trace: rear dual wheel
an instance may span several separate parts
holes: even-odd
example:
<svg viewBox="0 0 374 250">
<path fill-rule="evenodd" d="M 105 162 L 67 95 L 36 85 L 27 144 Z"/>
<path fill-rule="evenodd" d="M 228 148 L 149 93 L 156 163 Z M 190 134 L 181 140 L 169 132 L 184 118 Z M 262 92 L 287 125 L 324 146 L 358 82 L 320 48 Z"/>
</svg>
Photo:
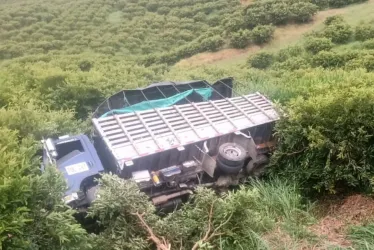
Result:
<svg viewBox="0 0 374 250">
<path fill-rule="evenodd" d="M 217 157 L 217 166 L 223 173 L 230 174 L 236 174 L 240 172 L 243 167 L 245 159 L 247 154 L 244 148 L 238 144 L 236 143 L 224 143 L 219 147 L 219 151 Z"/>
</svg>

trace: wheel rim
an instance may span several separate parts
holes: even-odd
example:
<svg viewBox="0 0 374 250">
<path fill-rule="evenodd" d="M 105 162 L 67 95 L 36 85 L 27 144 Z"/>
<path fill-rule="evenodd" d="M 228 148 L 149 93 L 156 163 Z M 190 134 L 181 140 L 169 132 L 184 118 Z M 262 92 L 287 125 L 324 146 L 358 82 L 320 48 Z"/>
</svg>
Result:
<svg viewBox="0 0 374 250">
<path fill-rule="evenodd" d="M 241 155 L 241 150 L 234 146 L 228 146 L 224 148 L 223 153 L 227 156 L 231 158 L 233 158 L 237 157 Z"/>
</svg>

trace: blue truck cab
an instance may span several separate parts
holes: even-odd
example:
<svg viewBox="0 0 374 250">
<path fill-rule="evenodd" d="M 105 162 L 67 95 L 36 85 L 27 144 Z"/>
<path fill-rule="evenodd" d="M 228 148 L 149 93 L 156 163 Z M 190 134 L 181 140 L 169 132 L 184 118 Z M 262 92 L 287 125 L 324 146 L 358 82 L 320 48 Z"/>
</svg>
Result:
<svg viewBox="0 0 374 250">
<path fill-rule="evenodd" d="M 41 141 L 43 146 L 43 159 L 42 167 L 44 167 L 51 164 L 56 166 L 63 175 L 67 183 L 67 188 L 64 199 L 65 203 L 75 208 L 79 208 L 89 206 L 95 196 L 97 185 L 95 181 L 104 170 L 102 163 L 93 145 L 87 136 L 83 134 L 70 136 L 63 136 L 56 139 L 50 138 Z"/>
</svg>

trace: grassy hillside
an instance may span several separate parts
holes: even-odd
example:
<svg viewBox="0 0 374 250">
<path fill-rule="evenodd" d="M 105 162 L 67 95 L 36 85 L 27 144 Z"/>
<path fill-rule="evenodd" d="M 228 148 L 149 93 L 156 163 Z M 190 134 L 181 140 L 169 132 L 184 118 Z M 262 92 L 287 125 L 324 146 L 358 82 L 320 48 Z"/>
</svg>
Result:
<svg viewBox="0 0 374 250">
<path fill-rule="evenodd" d="M 109 55 L 119 55 L 124 56 L 128 59 L 140 55 L 166 51 L 186 44 L 213 30 L 224 18 L 239 8 L 239 3 L 235 0 L 229 1 L 225 0 L 209 1 L 204 0 L 194 1 L 165 1 L 161 0 L 149 1 L 119 1 L 113 0 L 105 1 L 101 0 L 93 1 L 61 1 L 57 0 L 47 1 L 24 1 L 20 0 L 13 2 L 1 2 L 0 21 L 0 37 L 2 44 L 0 51 L 2 59 L 18 57 L 25 55 L 52 54 L 79 54 L 83 52 L 91 52 Z"/>
<path fill-rule="evenodd" d="M 282 27 L 278 27 L 275 31 L 273 40 L 263 46 L 250 46 L 244 49 L 233 49 L 233 48 L 221 50 L 216 52 L 207 52 L 201 53 L 189 58 L 180 61 L 177 65 L 186 66 L 191 66 L 211 64 L 224 67 L 240 64 L 244 63 L 249 55 L 256 53 L 262 49 L 266 50 L 275 51 L 281 49 L 290 45 L 297 44 L 303 41 L 303 37 L 309 32 L 323 28 L 323 21 L 328 17 L 336 15 L 342 15 L 350 24 L 355 25 L 361 22 L 370 21 L 372 18 L 370 14 L 374 11 L 374 1 L 371 0 L 367 2 L 349 6 L 342 8 L 333 8 L 319 11 L 310 23 L 302 24 L 290 24 Z"/>
</svg>

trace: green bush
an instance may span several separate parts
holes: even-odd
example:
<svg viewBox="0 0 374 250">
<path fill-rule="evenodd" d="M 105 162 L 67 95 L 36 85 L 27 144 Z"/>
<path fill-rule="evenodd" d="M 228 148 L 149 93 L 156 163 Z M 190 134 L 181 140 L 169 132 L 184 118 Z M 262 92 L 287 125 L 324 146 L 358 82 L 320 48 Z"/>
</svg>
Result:
<svg viewBox="0 0 374 250">
<path fill-rule="evenodd" d="M 38 148 L 34 140 L 30 137 L 21 137 L 17 131 L 11 130 L 0 126 L 0 200 L 0 246 L 4 249 L 70 249 L 74 250 L 83 249 L 90 249 L 89 239 L 87 234 L 75 220 L 73 216 L 73 211 L 63 204 L 62 200 L 66 185 L 62 175 L 57 171 L 55 167 L 47 167 L 45 173 L 40 173 L 39 166 L 39 160 L 34 156 Z"/>
<path fill-rule="evenodd" d="M 364 61 L 360 58 L 356 58 L 356 59 L 351 60 L 346 63 L 344 67 L 345 70 L 352 70 L 361 69 L 359 68 L 365 69 Z"/>
<path fill-rule="evenodd" d="M 328 26 L 332 24 L 341 24 L 345 22 L 344 17 L 341 15 L 333 15 L 335 16 L 330 16 L 325 19 L 324 23 L 327 27 Z"/>
<path fill-rule="evenodd" d="M 306 59 L 302 57 L 292 57 L 282 62 L 278 62 L 273 64 L 272 68 L 277 69 L 285 70 L 290 71 L 301 69 L 305 69 L 309 67 L 310 67 L 310 65 Z"/>
<path fill-rule="evenodd" d="M 181 209 L 160 218 L 154 214 L 154 207 L 145 194 L 140 191 L 136 183 L 110 175 L 104 175 L 102 179 L 98 198 L 90 209 L 89 215 L 97 217 L 101 221 L 102 231 L 96 238 L 95 246 L 97 250 L 134 249 L 156 249 L 150 238 L 146 228 L 142 223 L 139 217 L 140 213 L 147 226 L 152 229 L 153 233 L 170 244 L 172 249 L 180 249 L 185 250 L 194 249 L 195 244 L 212 249 L 231 249 L 236 250 L 243 249 L 244 245 L 247 249 L 267 249 L 264 241 L 256 236 L 272 229 L 276 223 L 281 222 L 296 227 L 308 222 L 311 218 L 308 212 L 308 205 L 304 204 L 296 186 L 276 179 L 271 183 L 255 181 L 249 186 L 243 186 L 235 192 L 229 192 L 221 196 L 217 196 L 213 189 L 197 188 L 196 192 Z M 201 240 L 209 228 L 219 235 L 206 240 Z"/>
<path fill-rule="evenodd" d="M 259 25 L 268 25 L 270 24 L 279 25 L 294 21 L 299 22 L 308 22 L 318 9 L 318 6 L 308 1 L 301 1 L 285 0 L 281 1 L 273 0 L 269 0 L 267 1 L 256 1 L 245 8 L 244 14 L 244 18 L 246 26 L 250 28 L 253 28 Z"/>
<path fill-rule="evenodd" d="M 270 19 L 266 22 L 262 23 L 263 24 L 268 24 L 272 23 L 278 25 L 282 24 L 286 24 L 289 21 L 292 14 L 290 10 L 291 9 L 289 3 L 283 2 L 282 1 L 276 2 L 272 1 L 273 4 L 269 6 L 265 6 L 263 11 L 264 14 L 267 13 L 267 18 Z"/>
<path fill-rule="evenodd" d="M 264 69 L 269 67 L 272 64 L 273 60 L 273 54 L 266 52 L 260 52 L 250 57 L 248 61 L 251 67 L 260 69 Z"/>
<path fill-rule="evenodd" d="M 231 16 L 226 19 L 223 20 L 224 26 L 226 31 L 231 32 L 240 31 L 238 30 L 245 29 L 245 24 L 244 17 L 240 14 L 242 13 L 235 13 L 234 16 L 231 17 Z"/>
<path fill-rule="evenodd" d="M 350 4 L 364 2 L 369 0 L 329 0 L 329 6 L 332 8 L 338 8 L 343 7 Z"/>
<path fill-rule="evenodd" d="M 325 28 L 323 32 L 323 36 L 330 38 L 333 43 L 337 43 L 339 44 L 346 43 L 351 39 L 353 32 L 350 26 L 350 25 L 347 24 L 343 22 L 337 22 L 335 21 L 330 24 L 326 27 Z"/>
<path fill-rule="evenodd" d="M 263 44 L 268 42 L 272 40 L 275 29 L 275 27 L 271 25 L 258 25 L 260 26 L 256 26 L 252 31 L 251 29 L 250 36 L 252 41 L 257 44 Z"/>
<path fill-rule="evenodd" d="M 319 7 L 320 11 L 321 10 L 325 9 L 329 7 L 329 0 L 312 0 L 311 2 Z"/>
<path fill-rule="evenodd" d="M 358 57 L 359 57 L 359 53 L 354 51 L 349 51 L 345 52 L 345 51 L 341 52 L 329 51 L 322 51 L 317 54 L 317 55 L 313 56 L 312 60 L 312 64 L 316 67 L 331 68 L 343 67 L 347 62 Z"/>
<path fill-rule="evenodd" d="M 333 45 L 333 44 L 330 39 L 326 38 L 309 38 L 311 39 L 307 39 L 304 43 L 304 46 L 306 50 L 314 54 L 316 54 L 321 51 L 328 51 L 332 49 Z"/>
<path fill-rule="evenodd" d="M 374 28 L 373 24 L 361 24 L 357 26 L 356 25 L 355 32 L 355 39 L 360 41 L 364 41 L 367 40 L 374 38 Z"/>
<path fill-rule="evenodd" d="M 314 4 L 307 2 L 298 2 L 290 6 L 291 15 L 293 20 L 297 22 L 303 23 L 311 21 L 313 16 L 317 13 L 318 9 L 318 7 Z"/>
<path fill-rule="evenodd" d="M 369 39 L 371 40 L 368 40 L 363 43 L 363 47 L 366 49 L 374 49 L 374 39 Z"/>
<path fill-rule="evenodd" d="M 337 8 L 342 7 L 349 4 L 350 2 L 351 1 L 343 0 L 329 0 L 329 6 L 333 8 Z"/>
<path fill-rule="evenodd" d="M 305 99 L 300 97 L 290 103 L 287 109 L 287 116 L 277 125 L 277 136 L 279 140 L 277 151 L 273 157 L 274 167 L 270 169 L 274 175 L 296 180 L 309 192 L 335 192 L 349 189 L 353 187 L 358 188 L 368 188 L 373 177 L 374 155 L 374 139 L 372 135 L 374 131 L 374 91 L 372 87 L 364 87 L 361 82 L 356 86 L 347 86 Z"/>
<path fill-rule="evenodd" d="M 218 50 L 223 46 L 224 42 L 223 38 L 219 35 L 214 35 L 216 36 L 211 36 L 204 39 L 200 41 L 199 42 L 198 48 L 198 52 L 210 51 L 214 51 L 213 52 Z M 182 55 L 182 59 L 186 57 L 186 55 Z M 189 55 L 187 53 L 187 56 L 191 56 Z"/>
<path fill-rule="evenodd" d="M 239 48 L 239 49 L 247 47 L 251 42 L 251 34 L 249 30 L 242 30 L 242 29 L 236 32 L 232 32 L 230 35 L 230 45 L 235 48 Z"/>
<path fill-rule="evenodd" d="M 363 59 L 363 64 L 367 71 L 374 71 L 374 55 L 367 55 L 363 56 L 362 61 Z"/>
<path fill-rule="evenodd" d="M 281 62 L 283 62 L 293 57 L 297 57 L 305 53 L 305 51 L 303 47 L 296 45 L 292 46 L 289 46 L 283 49 L 279 50 L 275 57 L 276 61 Z"/>
</svg>

